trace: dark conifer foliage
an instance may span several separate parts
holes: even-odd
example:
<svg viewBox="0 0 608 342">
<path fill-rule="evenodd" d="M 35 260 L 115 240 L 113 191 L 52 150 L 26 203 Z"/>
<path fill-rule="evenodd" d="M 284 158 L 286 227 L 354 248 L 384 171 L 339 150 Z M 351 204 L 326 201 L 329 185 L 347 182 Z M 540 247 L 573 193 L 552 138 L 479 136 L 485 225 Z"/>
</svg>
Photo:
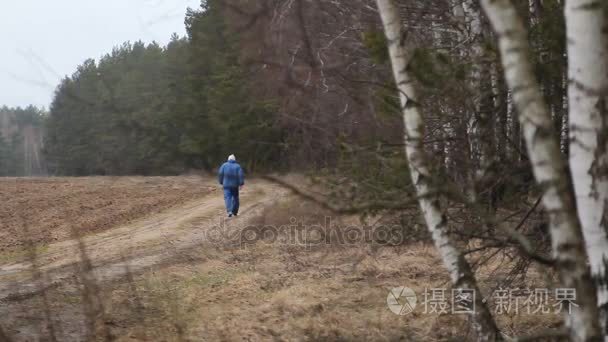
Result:
<svg viewBox="0 0 608 342">
<path fill-rule="evenodd" d="M 263 169 L 278 163 L 282 137 L 275 127 L 272 103 L 250 97 L 251 82 L 245 65 L 240 61 L 237 36 L 226 28 L 220 6 L 207 1 L 199 11 L 189 10 L 186 19 L 188 37 L 173 36 L 167 46 L 161 46 L 156 43 L 128 42 L 117 47 L 97 61 L 90 59 L 81 64 L 74 74 L 63 79 L 57 89 L 46 125 L 45 152 L 51 174 L 70 175 L 177 174 L 193 168 L 213 168 L 231 152 L 246 157 L 246 165 L 251 169 Z"/>
</svg>

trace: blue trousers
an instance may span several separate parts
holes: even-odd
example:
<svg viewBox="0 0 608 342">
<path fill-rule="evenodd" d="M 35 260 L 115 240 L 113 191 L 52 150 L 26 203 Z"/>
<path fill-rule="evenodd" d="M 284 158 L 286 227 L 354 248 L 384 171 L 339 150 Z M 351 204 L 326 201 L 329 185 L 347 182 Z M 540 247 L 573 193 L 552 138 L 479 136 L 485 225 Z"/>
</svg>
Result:
<svg viewBox="0 0 608 342">
<path fill-rule="evenodd" d="M 225 202 L 227 213 L 238 214 L 239 206 L 239 188 L 237 187 L 231 187 L 229 188 L 224 188 L 224 196 Z"/>
</svg>

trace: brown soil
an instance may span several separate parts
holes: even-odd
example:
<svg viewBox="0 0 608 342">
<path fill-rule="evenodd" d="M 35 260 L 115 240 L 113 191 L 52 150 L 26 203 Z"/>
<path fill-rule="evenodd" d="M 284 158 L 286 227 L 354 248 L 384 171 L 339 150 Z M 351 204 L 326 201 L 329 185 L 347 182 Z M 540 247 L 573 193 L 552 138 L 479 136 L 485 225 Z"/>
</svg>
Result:
<svg viewBox="0 0 608 342">
<path fill-rule="evenodd" d="M 83 178 L 0 178 L 0 244 L 0 251 L 16 246 L 21 246 L 28 239 L 37 244 L 64 240 L 70 237 L 72 233 L 85 234 L 102 231 L 192 200 L 208 194 L 218 188 L 209 184 L 209 179 L 193 177 L 85 177 Z"/>
</svg>

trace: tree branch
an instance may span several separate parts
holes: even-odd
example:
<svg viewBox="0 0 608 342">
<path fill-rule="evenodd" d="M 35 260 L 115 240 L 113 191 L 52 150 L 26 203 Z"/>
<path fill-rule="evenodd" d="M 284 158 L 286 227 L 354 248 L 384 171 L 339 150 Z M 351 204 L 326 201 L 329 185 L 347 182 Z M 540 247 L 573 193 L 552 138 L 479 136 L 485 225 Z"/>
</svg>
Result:
<svg viewBox="0 0 608 342">
<path fill-rule="evenodd" d="M 396 203 L 390 202 L 373 202 L 358 206 L 344 207 L 338 207 L 333 205 L 322 199 L 320 199 L 313 195 L 304 191 L 293 185 L 281 179 L 271 176 L 262 176 L 262 178 L 288 189 L 298 196 L 310 201 L 335 214 L 356 214 L 371 210 L 382 210 L 399 211 L 407 209 L 411 209 L 418 205 L 419 197 L 410 198 L 405 201 Z M 427 194 L 426 197 L 435 196 L 431 194 Z"/>
</svg>

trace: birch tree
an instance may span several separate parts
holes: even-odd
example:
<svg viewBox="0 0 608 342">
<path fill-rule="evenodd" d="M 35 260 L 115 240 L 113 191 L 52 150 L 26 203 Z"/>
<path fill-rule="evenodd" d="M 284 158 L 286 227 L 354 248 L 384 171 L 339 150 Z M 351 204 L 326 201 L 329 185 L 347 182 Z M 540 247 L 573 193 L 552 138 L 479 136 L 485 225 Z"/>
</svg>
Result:
<svg viewBox="0 0 608 342">
<path fill-rule="evenodd" d="M 378 9 L 382 20 L 388 46 L 391 64 L 395 81 L 398 88 L 405 130 L 404 136 L 405 150 L 409 165 L 412 181 L 420 198 L 419 202 L 426 224 L 435 244 L 450 275 L 452 283 L 455 288 L 473 290 L 475 294 L 475 309 L 472 315 L 473 325 L 479 341 L 489 341 L 498 339 L 498 330 L 494 320 L 485 302 L 483 301 L 473 273 L 465 257 L 450 238 L 447 231 L 448 225 L 447 219 L 439 200 L 437 187 L 432 181 L 432 176 L 428 159 L 422 143 L 424 127 L 422 112 L 412 76 L 409 71 L 410 63 L 413 53 L 411 42 L 404 33 L 398 8 L 392 0 L 377 0 Z"/>
<path fill-rule="evenodd" d="M 592 274 L 597 286 L 598 304 L 605 330 L 608 317 L 608 205 L 608 107 L 606 103 L 608 87 L 608 10 L 607 6 L 591 0 L 567 0 L 565 8 L 567 35 L 569 85 L 568 89 L 569 107 L 570 165 L 578 208 L 578 212 L 586 243 Z"/>
<path fill-rule="evenodd" d="M 596 301 L 595 287 L 590 278 L 590 272 L 586 262 L 587 257 L 581 228 L 567 175 L 567 167 L 560 152 L 560 148 L 549 109 L 543 98 L 538 81 L 535 79 L 527 40 L 527 32 L 512 3 L 508 0 L 482 0 L 482 4 L 498 37 L 500 52 L 507 82 L 512 91 L 513 100 L 519 113 L 519 121 L 522 127 L 527 149 L 537 183 L 541 186 L 543 193 L 543 204 L 549 218 L 553 252 L 562 287 L 576 289 L 578 306 L 572 308 L 572 312 L 566 321 L 570 329 L 570 336 L 573 341 L 586 341 L 597 340 L 601 338 Z"/>
<path fill-rule="evenodd" d="M 471 89 L 476 92 L 474 99 L 474 112 L 472 116 L 472 135 L 473 141 L 471 144 L 476 161 L 478 163 L 475 177 L 478 181 L 485 179 L 493 157 L 493 145 L 491 123 L 491 119 L 492 109 L 489 105 L 490 100 L 490 75 L 489 64 L 483 60 L 484 51 L 482 43 L 485 36 L 482 27 L 482 18 L 479 4 L 472 0 L 464 0 L 459 4 L 462 8 L 463 18 L 465 25 L 468 29 L 468 37 L 472 42 L 470 50 L 470 58 L 472 62 L 471 69 Z"/>
</svg>

